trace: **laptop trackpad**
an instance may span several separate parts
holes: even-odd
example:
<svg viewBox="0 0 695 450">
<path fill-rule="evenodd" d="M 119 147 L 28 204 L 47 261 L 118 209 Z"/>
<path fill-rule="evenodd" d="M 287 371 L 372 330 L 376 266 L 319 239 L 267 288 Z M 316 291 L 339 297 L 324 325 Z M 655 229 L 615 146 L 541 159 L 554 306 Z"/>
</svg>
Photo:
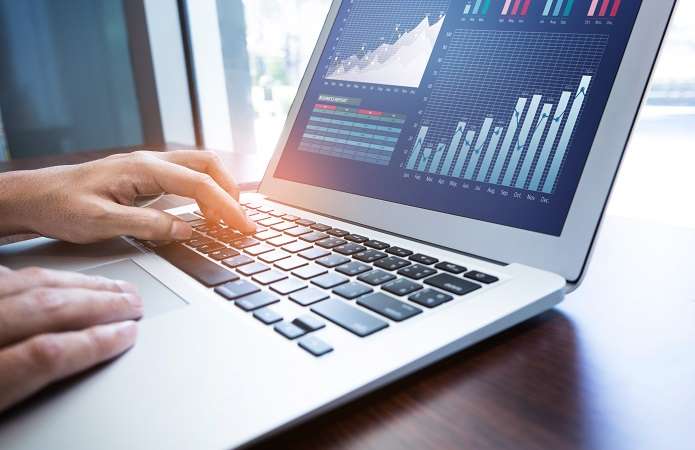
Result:
<svg viewBox="0 0 695 450">
<path fill-rule="evenodd" d="M 147 319 L 179 308 L 188 305 L 185 301 L 165 286 L 146 271 L 131 260 L 128 259 L 86 270 L 82 272 L 91 275 L 98 275 L 114 279 L 128 281 L 137 287 L 144 302 L 144 318 Z"/>
</svg>

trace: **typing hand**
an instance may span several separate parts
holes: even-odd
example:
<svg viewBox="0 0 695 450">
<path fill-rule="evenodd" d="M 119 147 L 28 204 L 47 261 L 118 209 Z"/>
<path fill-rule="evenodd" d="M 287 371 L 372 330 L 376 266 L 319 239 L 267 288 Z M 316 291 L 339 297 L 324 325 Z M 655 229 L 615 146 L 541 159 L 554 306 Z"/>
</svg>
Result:
<svg viewBox="0 0 695 450">
<path fill-rule="evenodd" d="M 79 165 L 54 167 L 40 170 L 14 172 L 0 175 L 0 214 L 4 223 L 0 225 L 0 234 L 29 231 L 75 243 L 88 243 L 126 234 L 144 240 L 188 240 L 192 232 L 190 226 L 168 214 L 148 208 L 138 208 L 133 206 L 137 196 L 165 193 L 177 194 L 195 199 L 206 216 L 214 220 L 223 220 L 232 227 L 244 232 L 252 232 L 256 226 L 247 219 L 237 200 L 239 193 L 235 183 L 214 153 L 200 151 L 142 152 L 116 155 L 100 160 Z"/>
<path fill-rule="evenodd" d="M 137 334 L 136 324 L 132 320 L 142 317 L 142 303 L 133 286 L 124 282 L 118 282 L 98 277 L 32 268 L 15 271 L 0 266 L 0 412 L 38 391 L 53 382 L 85 370 L 120 354 L 132 346 Z"/>
</svg>

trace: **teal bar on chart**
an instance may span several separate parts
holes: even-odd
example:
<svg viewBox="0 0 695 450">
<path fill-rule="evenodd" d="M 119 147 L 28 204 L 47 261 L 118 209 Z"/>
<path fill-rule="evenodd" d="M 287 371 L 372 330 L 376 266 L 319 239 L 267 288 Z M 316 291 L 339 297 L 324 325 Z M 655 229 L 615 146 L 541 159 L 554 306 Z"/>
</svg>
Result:
<svg viewBox="0 0 695 450">
<path fill-rule="evenodd" d="M 551 10 L 553 3 L 554 0 L 547 0 L 547 1 L 542 14 L 544 16 L 548 16 Z"/>
<path fill-rule="evenodd" d="M 484 157 L 483 162 L 480 169 L 477 177 L 477 181 L 485 182 L 486 178 L 488 172 L 496 150 L 502 135 L 504 131 L 504 127 L 496 127 L 493 134 Z"/>
<path fill-rule="evenodd" d="M 476 132 L 472 130 L 466 133 L 464 140 L 462 149 L 456 163 L 452 176 L 457 178 L 461 176 L 462 170 L 464 165 L 473 146 L 473 142 L 476 134 Z"/>
<path fill-rule="evenodd" d="M 417 162 L 422 147 L 426 136 L 428 131 L 428 127 L 425 126 L 421 127 L 418 135 L 412 152 L 405 167 L 409 170 L 413 170 Z"/>
<path fill-rule="evenodd" d="M 493 123 L 493 118 L 486 118 L 484 122 L 473 150 L 473 152 L 465 172 L 464 177 L 466 179 L 473 180 L 474 173 L 483 150 L 489 133 Z"/>
<path fill-rule="evenodd" d="M 448 176 L 451 170 L 452 165 L 461 140 L 463 136 L 466 126 L 466 122 L 459 122 L 449 147 L 447 153 L 444 163 L 439 174 L 443 175 Z"/>
<path fill-rule="evenodd" d="M 590 76 L 583 76 L 576 94 L 556 151 L 554 156 L 546 179 L 542 191 L 546 193 L 551 193 L 555 185 L 558 174 L 566 153 L 570 140 L 572 136 L 585 100 L 592 77 Z"/>
<path fill-rule="evenodd" d="M 482 0 L 477 0 L 473 9 L 473 14 L 478 14 L 482 3 Z"/>
<path fill-rule="evenodd" d="M 482 15 L 486 15 L 491 4 L 491 0 L 485 0 L 485 2 L 481 12 Z"/>
<path fill-rule="evenodd" d="M 433 150 L 430 148 L 426 148 L 423 150 L 423 154 L 418 165 L 418 166 L 417 170 L 421 172 L 425 171 L 427 167 L 427 165 L 432 155 Z"/>
<path fill-rule="evenodd" d="M 536 191 L 539 189 L 540 183 L 545 171 L 548 160 L 555 143 L 559 130 L 564 118 L 572 93 L 567 91 L 562 93 L 560 100 L 552 119 L 550 128 L 547 135 L 539 158 L 533 173 L 533 176 L 528 188 L 529 190 Z"/>
<path fill-rule="evenodd" d="M 531 167 L 537 153 L 542 138 L 548 123 L 548 120 L 551 116 L 553 105 L 554 104 L 546 103 L 543 108 L 534 132 L 527 152 L 525 156 L 518 177 L 514 186 L 521 189 L 525 188 L 530 172 Z"/>
<path fill-rule="evenodd" d="M 564 11 L 563 16 L 567 17 L 568 16 L 571 14 L 572 10 L 575 0 L 568 0 Z"/>
<path fill-rule="evenodd" d="M 534 95 L 527 113 L 520 133 L 516 144 L 513 148 L 511 157 L 503 179 L 502 184 L 506 186 L 512 186 L 512 182 L 518 166 L 519 162 L 527 143 L 529 135 L 533 126 L 537 111 L 542 99 L 542 95 Z"/>
<path fill-rule="evenodd" d="M 562 7 L 564 0 L 557 0 L 557 3 L 553 13 L 553 16 L 559 16 L 562 9 Z"/>
<path fill-rule="evenodd" d="M 464 10 L 463 14 L 465 15 L 469 14 L 469 13 L 471 9 L 471 5 L 469 4 L 467 4 L 464 9 Z"/>
<path fill-rule="evenodd" d="M 428 171 L 431 173 L 437 173 L 444 151 L 446 147 L 446 145 L 442 143 L 438 144 L 438 145 L 433 159 Z"/>
<path fill-rule="evenodd" d="M 493 184 L 498 184 L 500 175 L 501 173 L 517 130 L 521 121 L 521 117 L 525 108 L 527 102 L 527 98 L 519 98 L 518 102 L 513 113 L 499 154 L 496 159 L 492 174 L 490 178 L 489 182 Z"/>
</svg>

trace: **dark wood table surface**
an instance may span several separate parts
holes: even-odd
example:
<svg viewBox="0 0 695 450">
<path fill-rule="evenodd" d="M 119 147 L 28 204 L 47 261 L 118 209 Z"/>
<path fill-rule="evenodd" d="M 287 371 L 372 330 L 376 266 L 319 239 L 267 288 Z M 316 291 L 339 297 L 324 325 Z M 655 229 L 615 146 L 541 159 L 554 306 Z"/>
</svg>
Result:
<svg viewBox="0 0 695 450">
<path fill-rule="evenodd" d="M 260 443 L 253 448 L 372 449 L 608 449 L 695 449 L 695 256 L 695 230 L 654 224 L 608 216 L 584 284 L 555 309 L 350 404 Z M 181 198 L 164 198 L 159 207 L 182 204 Z M 66 163 L 60 156 L 36 165 Z"/>
</svg>

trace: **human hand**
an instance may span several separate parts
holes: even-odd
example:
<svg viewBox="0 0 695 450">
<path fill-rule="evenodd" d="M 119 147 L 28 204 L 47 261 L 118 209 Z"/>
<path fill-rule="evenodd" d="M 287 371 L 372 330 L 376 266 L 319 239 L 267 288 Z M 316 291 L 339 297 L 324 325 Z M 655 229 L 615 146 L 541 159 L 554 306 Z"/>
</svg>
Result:
<svg viewBox="0 0 695 450">
<path fill-rule="evenodd" d="M 11 172 L 0 176 L 0 214 L 4 223 L 0 224 L 0 233 L 21 232 L 29 231 L 75 243 L 88 243 L 123 235 L 145 240 L 184 240 L 190 238 L 192 231 L 189 225 L 166 213 L 148 208 L 138 208 L 133 206 L 137 196 L 165 193 L 177 194 L 195 199 L 206 216 L 212 220 L 223 220 L 230 226 L 243 232 L 255 231 L 255 224 L 247 219 L 237 200 L 239 194 L 237 186 L 214 153 L 202 151 L 140 152 L 118 155 L 79 165 L 54 167 L 32 171 Z"/>
<path fill-rule="evenodd" d="M 132 346 L 138 333 L 134 320 L 141 317 L 143 309 L 142 303 L 133 286 L 128 283 L 74 273 L 62 272 L 33 268 L 12 271 L 0 265 L 0 412 L 35 393 L 49 384 L 85 370 L 120 354 Z"/>
</svg>

